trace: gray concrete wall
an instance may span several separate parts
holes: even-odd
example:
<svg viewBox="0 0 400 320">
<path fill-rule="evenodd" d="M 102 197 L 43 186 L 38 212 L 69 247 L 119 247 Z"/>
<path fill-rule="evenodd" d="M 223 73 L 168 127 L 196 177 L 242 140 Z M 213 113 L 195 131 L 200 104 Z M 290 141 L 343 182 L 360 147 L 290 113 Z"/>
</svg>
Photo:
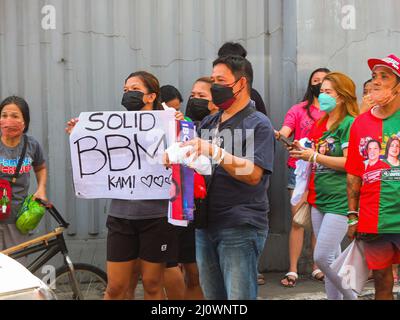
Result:
<svg viewBox="0 0 400 320">
<path fill-rule="evenodd" d="M 362 84 L 370 77 L 371 73 L 367 64 L 367 59 L 373 57 L 383 57 L 392 53 L 400 55 L 400 22 L 397 16 L 400 11 L 400 2 L 395 0 L 383 0 L 379 1 L 367 0 L 316 1 L 312 0 L 298 0 L 297 5 L 298 11 L 297 20 L 298 28 L 297 33 L 298 37 L 297 48 L 298 80 L 299 85 L 298 96 L 302 96 L 311 69 L 321 66 L 326 66 L 333 70 L 337 70 L 345 73 L 351 77 L 357 85 L 359 98 L 362 94 Z M 348 5 L 354 8 L 354 16 L 348 11 L 342 12 L 343 8 Z M 352 26 L 353 17 L 355 22 Z"/>
<path fill-rule="evenodd" d="M 73 191 L 68 142 L 64 129 L 66 120 L 84 111 L 105 110 L 123 110 L 120 104 L 124 79 L 131 72 L 142 69 L 154 73 L 162 84 L 172 84 L 177 86 L 187 98 L 194 80 L 201 76 L 210 75 L 211 65 L 221 44 L 229 40 L 241 42 L 249 51 L 249 58 L 256 69 L 255 86 L 265 96 L 265 40 L 267 36 L 264 31 L 266 4 L 263 0 L 39 0 L 0 0 L 0 98 L 15 94 L 25 97 L 30 104 L 32 116 L 30 133 L 40 141 L 48 155 L 49 175 L 48 194 L 51 199 L 71 224 L 68 230 L 68 241 L 73 249 L 71 253 L 73 258 L 103 265 L 105 260 L 105 221 L 109 202 L 104 200 L 90 201 L 76 199 Z M 53 5 L 56 11 L 56 28 L 48 30 L 42 29 L 42 21 L 46 15 L 41 12 L 45 5 Z M 50 219 L 45 218 L 38 233 L 50 230 L 53 226 Z"/>
</svg>

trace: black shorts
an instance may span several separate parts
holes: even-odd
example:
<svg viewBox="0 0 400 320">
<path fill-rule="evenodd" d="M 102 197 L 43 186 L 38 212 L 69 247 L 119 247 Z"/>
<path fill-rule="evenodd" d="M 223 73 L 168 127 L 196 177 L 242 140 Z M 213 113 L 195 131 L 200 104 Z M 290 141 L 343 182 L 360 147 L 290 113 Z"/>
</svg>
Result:
<svg viewBox="0 0 400 320">
<path fill-rule="evenodd" d="M 138 220 L 132 220 L 124 219 L 108 216 L 106 224 L 108 229 L 107 242 L 107 261 L 112 262 L 126 262 L 139 258 L 145 261 L 156 263 L 164 263 L 176 260 L 177 256 L 177 237 L 175 227 L 168 223 L 167 218 L 148 219 Z"/>
<path fill-rule="evenodd" d="M 177 257 L 178 257 L 176 261 L 171 260 L 168 262 L 166 267 L 169 268 L 176 267 L 180 263 L 187 264 L 192 263 L 196 263 L 196 258 L 195 235 L 195 229 L 192 223 L 187 227 L 175 227 L 177 231 L 178 245 L 178 252 Z"/>
</svg>

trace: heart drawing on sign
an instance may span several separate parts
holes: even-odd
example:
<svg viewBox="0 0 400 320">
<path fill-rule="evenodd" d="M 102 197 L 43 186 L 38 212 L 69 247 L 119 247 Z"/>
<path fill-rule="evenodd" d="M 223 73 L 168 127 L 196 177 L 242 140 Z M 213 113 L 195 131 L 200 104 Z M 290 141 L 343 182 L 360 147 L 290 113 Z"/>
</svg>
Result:
<svg viewBox="0 0 400 320">
<path fill-rule="evenodd" d="M 172 175 L 171 173 L 168 177 L 166 177 L 164 182 L 167 184 L 171 185 L 171 181 Z"/>
<path fill-rule="evenodd" d="M 162 176 L 158 176 L 160 177 L 156 177 L 153 179 L 153 183 L 155 184 L 161 188 L 162 188 L 162 187 L 164 183 L 164 177 Z"/>
<path fill-rule="evenodd" d="M 141 182 L 149 188 L 151 188 L 151 186 L 153 182 L 153 177 L 154 176 L 150 175 L 146 177 L 141 177 Z"/>
</svg>

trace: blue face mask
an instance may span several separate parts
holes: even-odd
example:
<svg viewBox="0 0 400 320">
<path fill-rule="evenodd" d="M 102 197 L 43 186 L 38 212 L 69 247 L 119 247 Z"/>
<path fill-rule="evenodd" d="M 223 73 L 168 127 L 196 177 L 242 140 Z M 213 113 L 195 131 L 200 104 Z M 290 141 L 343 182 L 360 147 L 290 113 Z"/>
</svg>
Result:
<svg viewBox="0 0 400 320">
<path fill-rule="evenodd" d="M 329 113 L 335 109 L 337 104 L 337 102 L 335 98 L 325 93 L 321 93 L 318 98 L 318 99 L 320 106 L 320 110 L 325 112 Z"/>
</svg>

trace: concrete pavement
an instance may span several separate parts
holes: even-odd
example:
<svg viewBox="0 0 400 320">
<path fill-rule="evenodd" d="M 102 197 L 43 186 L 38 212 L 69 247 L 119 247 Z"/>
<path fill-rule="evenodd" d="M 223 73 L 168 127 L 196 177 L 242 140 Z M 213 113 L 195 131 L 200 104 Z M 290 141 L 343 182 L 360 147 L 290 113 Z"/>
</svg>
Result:
<svg viewBox="0 0 400 320">
<path fill-rule="evenodd" d="M 284 273 L 266 273 L 264 276 L 267 283 L 259 286 L 259 290 L 258 299 L 261 300 L 326 300 L 326 296 L 323 283 L 311 279 L 310 275 L 300 275 L 295 288 L 286 288 L 280 285 L 280 279 L 284 277 Z M 369 281 L 360 297 L 363 300 L 369 300 L 374 298 L 374 285 L 373 281 Z M 400 290 L 400 288 L 397 284 L 393 291 L 397 294 Z"/>
<path fill-rule="evenodd" d="M 265 273 L 264 275 L 266 282 L 264 285 L 259 285 L 258 300 L 326 300 L 326 296 L 324 288 L 324 284 L 318 281 L 311 279 L 310 275 L 300 274 L 295 288 L 286 288 L 280 285 L 280 281 L 284 274 L 285 273 Z M 374 299 L 374 285 L 373 281 L 367 282 L 367 284 L 363 292 L 360 297 L 361 300 L 370 300 Z M 143 288 L 140 280 L 136 292 L 136 298 L 141 301 L 144 298 L 143 293 Z M 400 295 L 400 288 L 398 284 L 394 288 L 395 299 L 399 293 Z"/>
</svg>

